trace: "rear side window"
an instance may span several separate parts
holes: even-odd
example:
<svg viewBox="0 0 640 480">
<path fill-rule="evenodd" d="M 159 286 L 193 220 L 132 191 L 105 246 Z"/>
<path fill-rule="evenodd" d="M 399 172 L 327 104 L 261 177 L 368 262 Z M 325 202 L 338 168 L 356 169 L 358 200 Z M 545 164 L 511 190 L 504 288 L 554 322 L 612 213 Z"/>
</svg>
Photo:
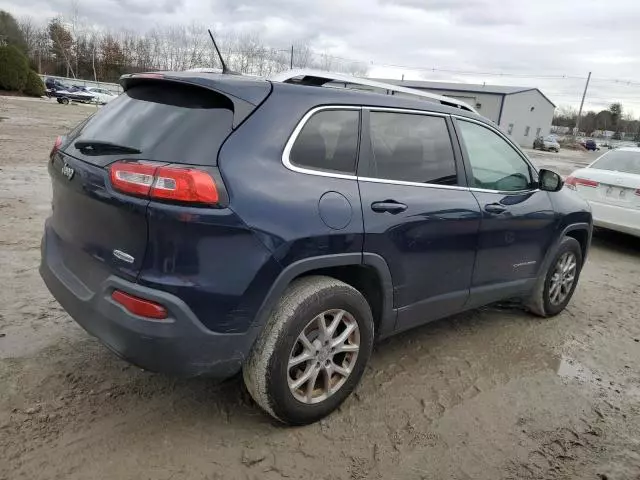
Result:
<svg viewBox="0 0 640 480">
<path fill-rule="evenodd" d="M 289 158 L 292 164 L 304 168 L 349 174 L 355 174 L 358 142 L 359 122 L 359 111 L 353 110 L 326 110 L 315 113 L 306 123 L 298 135 L 290 152 Z"/>
<path fill-rule="evenodd" d="M 369 176 L 375 178 L 422 183 L 446 185 L 457 185 L 457 174 L 453 150 L 445 118 L 427 115 L 378 112 L 373 111 L 370 115 L 370 134 L 372 146 L 372 153 Z"/>
<path fill-rule="evenodd" d="M 216 165 L 218 149 L 232 130 L 233 114 L 233 104 L 227 97 L 207 89 L 166 82 L 149 82 L 130 88 L 105 106 L 72 134 L 69 153 L 74 154 L 72 142 L 103 142 L 140 151 L 139 157 L 151 160 L 204 165 Z M 108 154 L 104 149 L 94 149 L 93 155 Z M 84 150 L 81 155 L 89 155 Z"/>
</svg>

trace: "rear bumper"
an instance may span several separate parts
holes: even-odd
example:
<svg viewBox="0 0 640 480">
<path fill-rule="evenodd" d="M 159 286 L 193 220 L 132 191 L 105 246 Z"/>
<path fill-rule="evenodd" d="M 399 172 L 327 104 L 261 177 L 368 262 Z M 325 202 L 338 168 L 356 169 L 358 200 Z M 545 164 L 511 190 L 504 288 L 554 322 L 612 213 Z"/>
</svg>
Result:
<svg viewBox="0 0 640 480">
<path fill-rule="evenodd" d="M 185 303 L 175 296 L 159 290 L 147 288 L 115 276 L 108 277 L 95 292 L 90 291 L 61 261 L 52 242 L 47 242 L 46 230 L 42 245 L 42 257 L 40 273 L 45 283 L 55 298 L 77 323 L 119 356 L 133 364 L 148 370 L 181 376 L 206 376 L 224 379 L 238 373 L 255 337 L 251 331 L 240 334 L 218 334 L 205 328 Z M 164 304 L 169 313 L 169 319 L 161 321 L 149 320 L 132 314 L 110 298 L 114 288 L 119 290 Z"/>
<path fill-rule="evenodd" d="M 606 204 L 594 201 L 589 201 L 592 208 L 593 219 L 595 226 L 618 231 L 640 237 L 640 210 L 611 205 Z"/>
</svg>

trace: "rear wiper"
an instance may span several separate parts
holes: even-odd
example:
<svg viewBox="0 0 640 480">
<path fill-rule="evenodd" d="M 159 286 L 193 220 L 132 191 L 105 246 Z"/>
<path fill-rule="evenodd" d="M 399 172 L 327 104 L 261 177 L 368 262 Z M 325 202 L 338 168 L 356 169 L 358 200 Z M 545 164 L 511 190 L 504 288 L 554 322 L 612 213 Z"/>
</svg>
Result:
<svg viewBox="0 0 640 480">
<path fill-rule="evenodd" d="M 84 154 L 87 155 L 102 155 L 111 153 L 116 154 L 124 153 L 133 154 L 138 154 L 142 152 L 138 149 L 127 146 L 115 144 L 110 142 L 95 140 L 82 140 L 74 142 L 74 146 Z"/>
</svg>

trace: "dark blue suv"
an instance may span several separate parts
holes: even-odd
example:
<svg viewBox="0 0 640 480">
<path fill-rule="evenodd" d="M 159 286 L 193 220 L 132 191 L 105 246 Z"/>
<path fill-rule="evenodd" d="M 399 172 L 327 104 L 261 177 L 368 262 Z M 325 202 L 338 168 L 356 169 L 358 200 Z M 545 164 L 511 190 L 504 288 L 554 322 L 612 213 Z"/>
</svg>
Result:
<svg viewBox="0 0 640 480">
<path fill-rule="evenodd" d="M 42 248 L 41 274 L 52 294 L 78 323 L 117 354 L 144 369 L 182 375 L 227 378 L 242 371 L 250 394 L 262 408 L 284 423 L 312 423 L 335 409 L 358 384 L 375 341 L 433 320 L 504 299 L 519 299 L 533 313 L 546 317 L 560 313 L 571 299 L 591 241 L 592 221 L 588 205 L 553 172 L 535 169 L 516 145 L 487 120 L 454 101 L 421 99 L 321 86 L 325 83 L 312 76 L 287 83 L 223 75 L 186 72 L 124 76 L 124 93 L 56 142 L 48 164 L 53 186 L 52 216 L 46 222 Z"/>
</svg>

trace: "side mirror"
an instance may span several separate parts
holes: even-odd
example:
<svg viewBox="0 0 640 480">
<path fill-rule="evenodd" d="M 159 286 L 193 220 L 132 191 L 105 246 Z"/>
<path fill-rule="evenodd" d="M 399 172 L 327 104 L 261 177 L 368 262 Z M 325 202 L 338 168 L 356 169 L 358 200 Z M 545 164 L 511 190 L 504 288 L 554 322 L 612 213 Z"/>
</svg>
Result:
<svg viewBox="0 0 640 480">
<path fill-rule="evenodd" d="M 539 172 L 539 186 L 540 190 L 552 192 L 556 192 L 562 189 L 564 183 L 560 175 L 552 171 L 544 169 L 540 169 Z"/>
</svg>

